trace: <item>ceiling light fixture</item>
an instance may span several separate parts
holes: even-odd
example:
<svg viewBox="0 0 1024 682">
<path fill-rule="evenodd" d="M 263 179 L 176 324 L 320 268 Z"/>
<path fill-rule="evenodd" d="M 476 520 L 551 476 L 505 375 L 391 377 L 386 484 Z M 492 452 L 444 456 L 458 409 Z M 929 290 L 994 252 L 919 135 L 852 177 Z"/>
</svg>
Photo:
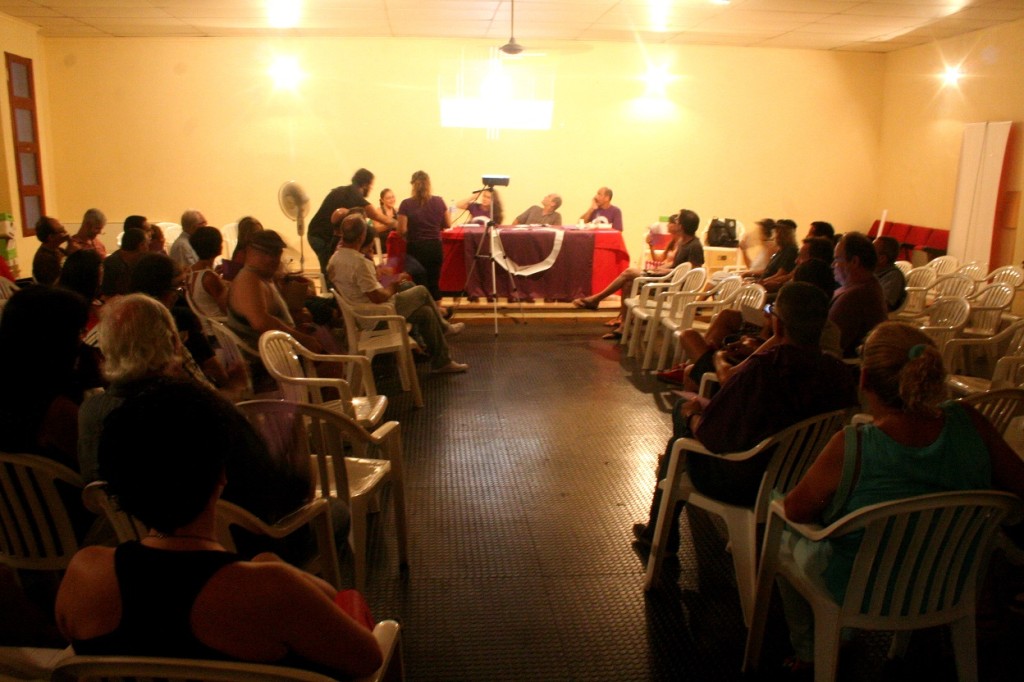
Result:
<svg viewBox="0 0 1024 682">
<path fill-rule="evenodd" d="M 295 28 L 299 23 L 301 15 L 301 0 L 267 0 L 267 9 L 268 21 L 271 27 L 279 29 Z"/>
<path fill-rule="evenodd" d="M 956 65 L 952 66 L 947 66 L 944 73 L 941 76 L 944 84 L 950 86 L 957 86 L 959 81 L 964 75 L 960 65 Z"/>
<path fill-rule="evenodd" d="M 515 40 L 514 34 L 515 1 L 511 0 L 511 16 L 510 39 L 506 44 L 503 45 L 498 49 L 502 52 L 509 55 L 518 55 L 525 49 Z"/>
</svg>

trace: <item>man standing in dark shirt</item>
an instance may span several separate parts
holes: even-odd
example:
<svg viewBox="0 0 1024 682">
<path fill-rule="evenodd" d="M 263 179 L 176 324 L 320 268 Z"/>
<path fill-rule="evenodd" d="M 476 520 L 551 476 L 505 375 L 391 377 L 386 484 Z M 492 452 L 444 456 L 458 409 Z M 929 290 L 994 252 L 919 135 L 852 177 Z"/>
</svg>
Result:
<svg viewBox="0 0 1024 682">
<path fill-rule="evenodd" d="M 828 314 L 829 299 L 819 287 L 803 282 L 791 282 L 781 289 L 771 314 L 773 337 L 737 367 L 729 379 L 706 405 L 702 399 L 678 401 L 673 409 L 673 435 L 659 461 L 658 480 L 666 477 L 671 452 L 675 439 L 693 436 L 712 452 L 724 454 L 746 450 L 767 437 L 812 416 L 855 405 L 857 401 L 856 380 L 850 368 L 834 357 L 821 352 L 819 342 Z M 738 462 L 688 452 L 687 466 L 693 486 L 703 494 L 730 504 L 749 505 L 753 503 L 771 452 L 764 457 Z M 634 524 L 633 532 L 638 542 L 650 546 L 660 506 L 661 490 L 656 488 L 648 524 Z M 678 509 L 667 549 L 673 551 L 678 548 Z"/>
<path fill-rule="evenodd" d="M 391 228 L 397 228 L 397 220 L 385 217 L 378 208 L 366 200 L 372 187 L 374 179 L 373 173 L 364 168 L 359 168 L 352 177 L 352 184 L 333 188 L 324 199 L 319 209 L 310 221 L 308 229 L 308 240 L 319 260 L 322 272 L 326 273 L 326 267 L 338 244 L 338 237 L 334 229 L 351 208 L 362 208 L 370 218 Z"/>
</svg>

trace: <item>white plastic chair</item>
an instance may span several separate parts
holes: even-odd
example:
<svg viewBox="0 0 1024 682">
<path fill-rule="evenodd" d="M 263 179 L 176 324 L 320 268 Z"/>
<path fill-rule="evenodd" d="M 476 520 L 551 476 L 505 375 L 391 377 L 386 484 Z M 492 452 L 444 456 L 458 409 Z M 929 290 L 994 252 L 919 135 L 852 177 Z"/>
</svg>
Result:
<svg viewBox="0 0 1024 682">
<path fill-rule="evenodd" d="M 58 481 L 77 489 L 83 488 L 82 478 L 68 467 L 41 456 L 0 452 L 0 563 L 17 570 L 63 571 L 79 548 L 72 519 L 57 486 Z"/>
<path fill-rule="evenodd" d="M 933 339 L 940 353 L 944 351 L 946 343 L 956 337 L 964 327 L 970 315 L 970 305 L 965 298 L 956 296 L 950 296 L 937 298 L 924 312 L 926 320 L 919 328 Z"/>
<path fill-rule="evenodd" d="M 645 577 L 645 589 L 652 589 L 659 574 L 663 558 L 661 549 L 667 543 L 677 502 L 682 501 L 720 516 L 724 519 L 728 531 L 737 583 L 745 623 L 749 625 L 754 609 L 757 563 L 757 525 L 765 521 L 769 502 L 773 493 L 786 493 L 796 485 L 827 441 L 840 430 L 848 415 L 847 410 L 837 410 L 804 420 L 781 431 L 743 452 L 716 455 L 731 461 L 745 461 L 767 450 L 773 451 L 753 507 L 735 506 L 703 495 L 695 489 L 685 469 L 684 453 L 692 452 L 715 456 L 697 440 L 690 438 L 679 438 L 672 448 L 667 476 L 657 484 L 662 491 L 661 503 Z"/>
<path fill-rule="evenodd" d="M 1003 283 L 997 283 L 989 286 L 976 295 L 968 298 L 970 313 L 968 320 L 962 332 L 964 336 L 989 337 L 997 333 L 1002 322 L 1004 312 L 1008 310 L 1015 293 L 1014 289 L 1010 285 Z"/>
<path fill-rule="evenodd" d="M 654 308 L 642 307 L 634 308 L 633 333 L 629 349 L 629 355 L 638 358 L 642 356 L 641 369 L 650 369 L 654 358 L 654 350 L 658 341 L 658 335 L 662 329 L 661 318 L 676 304 L 683 305 L 697 300 L 703 292 L 707 277 L 707 271 L 703 268 L 694 268 L 685 274 L 675 289 L 657 294 Z"/>
<path fill-rule="evenodd" d="M 265 440 L 272 451 L 286 451 L 289 458 L 296 462 L 308 456 L 319 498 L 339 498 L 348 504 L 351 516 L 350 544 L 354 558 L 356 589 L 364 590 L 366 581 L 367 515 L 376 510 L 381 487 L 390 480 L 398 544 L 399 562 L 403 567 L 407 562 L 407 535 L 401 437 L 398 421 L 387 422 L 370 434 L 350 418 L 319 406 L 287 401 L 257 400 L 239 403 L 238 407 Z M 383 458 L 345 457 L 346 443 L 356 452 L 365 452 L 371 447 L 382 453 Z M 346 466 L 335 466 L 343 460 Z"/>
<path fill-rule="evenodd" d="M 390 304 L 372 305 L 356 305 L 348 301 L 336 288 L 334 294 L 344 320 L 349 352 L 364 355 L 371 361 L 376 355 L 384 353 L 395 353 L 403 391 L 413 391 L 414 404 L 421 408 L 424 404 L 412 351 L 412 343 L 408 334 L 406 320 L 395 312 L 394 306 Z"/>
<path fill-rule="evenodd" d="M 387 396 L 377 394 L 369 359 L 362 355 L 327 355 L 314 353 L 304 347 L 290 335 L 283 331 L 273 330 L 264 333 L 259 340 L 260 355 L 267 370 L 277 383 L 283 397 L 288 400 L 318 405 L 341 413 L 355 420 L 365 428 L 371 428 L 381 421 L 388 404 Z M 317 363 L 337 366 L 345 371 L 347 380 L 339 377 L 320 377 L 317 372 Z M 338 398 L 325 398 L 323 389 L 330 389 L 338 393 Z"/>
<path fill-rule="evenodd" d="M 154 224 L 159 226 L 164 237 L 165 241 L 165 247 L 169 253 L 169 251 L 171 246 L 181 234 L 182 228 L 180 224 L 171 222 L 158 222 Z"/>
<path fill-rule="evenodd" d="M 712 304 L 701 303 L 700 307 L 703 314 L 711 319 L 720 312 L 727 309 L 742 311 L 761 311 L 768 294 L 763 286 L 755 282 L 748 282 L 740 287 L 730 299 Z M 685 327 L 681 327 L 672 333 L 670 344 L 674 349 L 672 364 L 677 364 L 683 361 L 683 351 L 680 339 Z M 695 320 L 689 327 L 697 331 L 704 332 L 710 327 L 710 322 Z"/>
<path fill-rule="evenodd" d="M 903 260 L 898 260 L 893 263 L 902 273 L 906 277 L 913 268 L 913 264 L 909 261 Z"/>
<path fill-rule="evenodd" d="M 841 628 L 846 627 L 874 630 L 895 630 L 889 657 L 904 653 L 911 630 L 950 624 L 959 680 L 977 680 L 975 613 L 978 586 L 985 573 L 995 533 L 1005 517 L 1019 514 L 1020 501 L 1011 494 L 984 490 L 932 494 L 873 505 L 860 509 L 825 528 L 788 521 L 781 500 L 771 503 L 758 582 L 754 614 L 746 645 L 744 671 L 752 671 L 758 664 L 775 577 L 781 576 L 808 601 L 814 612 L 815 681 L 825 682 L 836 678 Z M 815 542 L 863 532 L 842 604 L 837 602 L 818 576 L 805 575 L 784 545 L 782 533 L 785 525 L 793 532 Z"/>
<path fill-rule="evenodd" d="M 998 268 L 989 273 L 984 279 L 991 283 L 1004 283 L 1008 284 L 1015 289 L 1020 289 L 1024 284 L 1024 270 L 1017 266 L 1013 265 L 1007 265 Z"/>
<path fill-rule="evenodd" d="M 956 271 L 959 266 L 959 262 L 956 257 L 949 255 L 943 255 L 935 258 L 927 263 L 925 267 L 933 268 L 939 277 L 949 275 Z"/>
<path fill-rule="evenodd" d="M 676 332 L 694 327 L 697 316 L 704 315 L 709 316 L 732 299 L 742 287 L 742 278 L 734 275 L 722 280 L 710 290 L 701 294 L 701 301 L 688 301 L 684 298 L 672 298 L 668 312 L 661 317 L 661 325 L 664 329 L 659 357 L 654 369 L 658 370 L 666 368 Z"/>
<path fill-rule="evenodd" d="M 657 295 L 664 292 L 677 291 L 681 281 L 692 268 L 692 263 L 686 262 L 675 267 L 671 272 L 661 276 L 643 276 L 634 278 L 630 295 L 622 302 L 626 310 L 621 327 L 622 333 L 620 344 L 628 346 L 631 337 L 635 329 L 634 314 L 634 309 L 652 309 L 656 307 L 658 302 Z"/>
<path fill-rule="evenodd" d="M 959 402 L 971 405 L 990 421 L 1000 435 L 1004 435 L 1012 421 L 1016 418 L 1024 415 L 1024 389 L 1016 388 L 1007 388 L 980 393 L 960 399 Z"/>
<path fill-rule="evenodd" d="M 925 267 L 911 269 L 906 275 L 906 295 L 902 304 L 899 308 L 891 312 L 889 316 L 892 319 L 902 319 L 911 318 L 921 315 L 927 303 L 926 297 L 928 289 L 938 277 L 936 269 Z"/>
<path fill-rule="evenodd" d="M 51 679 L 57 682 L 142 682 L 146 680 L 159 680 L 167 682 L 235 682 L 242 680 L 257 682 L 334 682 L 335 678 L 300 669 L 268 664 L 195 659 L 118 656 L 70 656 L 56 664 Z M 380 682 L 385 679 L 404 680 L 400 632 L 400 625 L 394 620 L 384 620 L 375 626 L 373 633 L 384 656 L 384 661 L 381 667 L 371 675 L 357 679 L 353 682 Z"/>
<path fill-rule="evenodd" d="M 1008 327 L 990 338 L 968 339 L 955 339 L 948 341 L 943 351 L 944 363 L 948 372 L 947 384 L 955 395 L 968 395 L 993 389 L 1011 387 L 1001 383 L 1010 377 L 1009 363 L 1002 360 L 1024 355 L 1024 320 L 1013 323 Z M 1002 362 L 1004 367 L 997 382 L 995 373 L 997 366 Z"/>
</svg>

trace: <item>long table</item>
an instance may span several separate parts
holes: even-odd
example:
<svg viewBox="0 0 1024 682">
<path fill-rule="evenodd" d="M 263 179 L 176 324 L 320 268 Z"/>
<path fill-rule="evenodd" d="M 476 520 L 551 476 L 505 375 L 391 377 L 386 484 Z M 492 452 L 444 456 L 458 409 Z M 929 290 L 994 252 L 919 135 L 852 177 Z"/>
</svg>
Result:
<svg viewBox="0 0 1024 682">
<path fill-rule="evenodd" d="M 568 301 L 600 291 L 629 265 L 630 260 L 621 232 L 609 229 L 584 230 L 569 228 L 564 230 L 561 249 L 554 263 L 548 270 L 529 276 L 518 276 L 514 278 L 519 297 L 525 300 Z M 485 297 L 492 292 L 489 238 L 484 243 L 484 227 L 457 227 L 442 233 L 444 257 L 440 281 L 441 291 L 460 292 L 465 284 L 465 294 L 471 298 Z M 554 228 L 499 228 L 498 232 L 505 255 L 521 267 L 541 262 L 551 253 L 555 240 Z M 505 297 L 512 296 L 508 275 L 499 263 L 497 270 L 497 295 Z"/>
</svg>

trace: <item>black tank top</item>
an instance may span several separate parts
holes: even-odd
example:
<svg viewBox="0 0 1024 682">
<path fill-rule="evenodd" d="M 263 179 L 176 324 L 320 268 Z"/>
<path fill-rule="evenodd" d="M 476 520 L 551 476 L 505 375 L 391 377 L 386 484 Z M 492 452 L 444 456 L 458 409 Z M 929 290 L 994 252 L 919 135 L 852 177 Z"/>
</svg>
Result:
<svg viewBox="0 0 1024 682">
<path fill-rule="evenodd" d="M 89 640 L 75 640 L 71 643 L 78 655 L 125 655 L 217 659 L 229 658 L 223 654 L 202 644 L 192 633 L 190 621 L 191 612 L 196 598 L 209 579 L 223 567 L 242 560 L 237 554 L 220 551 L 171 551 L 151 548 L 136 542 L 127 542 L 115 549 L 115 568 L 121 596 L 122 612 L 120 623 L 114 631 Z"/>
</svg>

